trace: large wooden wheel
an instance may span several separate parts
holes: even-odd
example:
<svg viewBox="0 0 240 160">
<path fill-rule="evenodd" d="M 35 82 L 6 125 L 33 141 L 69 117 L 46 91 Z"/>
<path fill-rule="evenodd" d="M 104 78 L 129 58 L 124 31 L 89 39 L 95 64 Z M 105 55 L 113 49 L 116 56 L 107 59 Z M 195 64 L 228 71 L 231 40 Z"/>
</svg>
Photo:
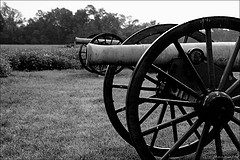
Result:
<svg viewBox="0 0 240 160">
<path fill-rule="evenodd" d="M 141 58 L 133 73 L 131 80 L 128 87 L 126 102 L 127 110 L 126 108 L 127 123 L 132 142 L 138 153 L 142 159 L 153 160 L 159 157 L 163 160 L 173 157 L 178 157 L 193 153 L 196 160 L 203 156 L 206 150 L 214 150 L 213 155 L 209 155 L 211 159 L 216 158 L 221 159 L 225 156 L 238 158 L 240 150 L 240 88 L 240 80 L 239 67 L 235 73 L 234 63 L 239 65 L 240 31 L 240 19 L 228 17 L 208 17 L 194 20 L 172 28 L 161 36 L 152 44 Z M 213 57 L 214 53 L 212 48 L 213 42 L 214 31 L 220 31 L 228 29 L 230 34 L 235 35 L 234 41 L 236 42 L 233 52 L 228 61 L 226 66 L 217 66 L 214 62 Z M 206 34 L 204 43 L 206 48 L 206 57 L 200 55 L 198 48 L 193 48 L 188 55 L 184 50 L 182 44 L 178 40 L 182 38 L 198 31 L 202 31 Z M 161 53 L 170 45 L 175 47 L 180 56 L 169 63 L 167 72 L 164 67 L 155 64 L 154 62 Z"/>
<path fill-rule="evenodd" d="M 91 68 L 86 65 L 87 52 L 86 47 L 87 44 L 80 44 L 79 52 L 78 56 L 79 54 L 79 59 L 82 67 L 88 71 L 93 73 L 94 72 Z M 94 35 L 91 35 L 87 38 L 91 39 L 94 38 L 97 34 L 92 34 Z"/>
<path fill-rule="evenodd" d="M 115 129 L 122 138 L 130 144 L 131 144 L 131 139 L 126 127 L 126 122 L 125 109 L 126 111 L 125 103 L 125 99 L 127 88 L 130 76 L 131 75 L 134 68 L 133 66 L 125 66 L 125 68 L 120 74 L 119 72 L 119 76 L 115 76 L 116 71 L 118 67 L 118 66 L 113 65 L 109 65 L 106 72 L 104 80 L 104 89 L 103 91 L 105 107 L 110 121 Z M 150 43 L 163 33 L 174 26 L 176 25 L 174 24 L 164 24 L 162 25 L 157 25 L 143 29 L 135 33 L 125 40 L 121 45 L 135 44 Z M 120 75 L 125 73 L 125 75 L 121 76 Z"/>
<path fill-rule="evenodd" d="M 122 138 L 130 144 L 132 144 L 128 130 L 126 126 L 126 114 L 125 99 L 129 81 L 133 70 L 134 70 L 134 66 L 126 66 L 124 70 L 117 75 L 115 75 L 118 66 L 109 65 L 106 72 L 104 82 L 104 101 L 106 110 L 111 123 L 115 129 L 119 134 Z M 136 44 L 151 43 L 158 37 L 165 32 L 177 24 L 163 24 L 161 25 L 155 25 L 139 31 L 135 33 L 123 42 L 122 45 Z M 189 42 L 205 42 L 205 35 L 200 32 L 196 32 L 181 40 L 186 43 Z"/>
</svg>

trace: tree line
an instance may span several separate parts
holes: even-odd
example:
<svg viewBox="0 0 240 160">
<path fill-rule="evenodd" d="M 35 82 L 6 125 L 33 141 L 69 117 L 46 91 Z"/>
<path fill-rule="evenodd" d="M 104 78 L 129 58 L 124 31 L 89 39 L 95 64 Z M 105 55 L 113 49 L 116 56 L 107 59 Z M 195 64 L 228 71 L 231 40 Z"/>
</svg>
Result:
<svg viewBox="0 0 240 160">
<path fill-rule="evenodd" d="M 26 20 L 18 10 L 12 8 L 4 2 L 1 7 L 0 24 L 0 30 L 1 44 L 63 44 L 72 43 L 75 37 L 87 37 L 94 34 L 105 33 L 110 33 L 115 34 L 124 39 L 125 39 L 135 32 L 141 29 L 152 25 L 156 25 L 156 21 L 152 21 L 140 24 L 138 19 L 132 19 L 132 17 L 123 15 L 124 14 L 110 13 L 106 12 L 103 8 L 97 9 L 92 5 L 88 5 L 83 9 L 78 9 L 75 13 L 65 8 L 57 8 L 47 12 L 43 12 L 42 10 L 38 10 L 35 17 Z"/>
</svg>

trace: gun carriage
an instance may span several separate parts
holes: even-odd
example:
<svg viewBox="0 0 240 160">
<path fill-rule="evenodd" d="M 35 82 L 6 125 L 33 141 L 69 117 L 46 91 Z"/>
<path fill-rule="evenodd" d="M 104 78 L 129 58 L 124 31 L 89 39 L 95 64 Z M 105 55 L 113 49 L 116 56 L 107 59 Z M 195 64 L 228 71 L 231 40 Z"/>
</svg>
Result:
<svg viewBox="0 0 240 160">
<path fill-rule="evenodd" d="M 176 26 L 172 26 L 167 29 L 151 30 L 151 27 L 140 31 L 130 37 L 120 45 L 106 46 L 100 46 L 89 44 L 87 46 L 88 53 L 87 58 L 87 64 L 91 65 L 100 64 L 109 65 L 105 75 L 104 86 L 104 100 L 107 113 L 112 124 L 119 134 L 129 143 L 134 146 L 141 159 L 155 159 L 160 156 L 163 160 L 172 157 L 180 157 L 194 153 L 194 159 L 200 159 L 204 151 L 210 144 L 215 146 L 216 155 L 218 159 L 223 159 L 224 156 L 240 156 L 240 138 L 239 134 L 240 120 L 240 19 L 231 17 L 222 17 L 206 17 L 190 21 Z M 232 42 L 214 42 L 212 36 L 212 29 L 229 30 L 234 32 L 236 39 Z M 117 81 L 116 69 L 119 65 L 124 66 L 133 71 L 129 80 L 122 84 L 122 80 Z M 141 40 L 153 34 L 161 34 L 152 44 L 141 44 Z M 225 141 L 231 146 L 229 151 L 224 145 Z M 119 99 L 125 99 L 123 103 L 118 103 Z M 166 138 L 170 138 L 167 142 L 166 143 Z M 192 41 L 188 41 L 190 36 Z"/>
</svg>

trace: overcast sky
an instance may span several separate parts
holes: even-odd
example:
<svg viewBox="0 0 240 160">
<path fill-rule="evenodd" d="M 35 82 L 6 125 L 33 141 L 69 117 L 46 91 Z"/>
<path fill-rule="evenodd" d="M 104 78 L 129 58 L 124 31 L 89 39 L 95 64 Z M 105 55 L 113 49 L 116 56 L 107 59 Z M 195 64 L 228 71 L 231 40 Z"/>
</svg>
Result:
<svg viewBox="0 0 240 160">
<path fill-rule="evenodd" d="M 133 19 L 138 19 L 141 23 L 146 22 L 150 22 L 151 20 L 155 20 L 161 24 L 166 23 L 181 23 L 197 18 L 209 16 L 225 16 L 240 17 L 240 4 L 239 0 L 227 1 L 228 0 L 222 1 L 164 1 L 107 1 L 76 1 L 35 1 L 27 0 L 25 1 L 3 0 L 9 7 L 16 9 L 21 12 L 23 16 L 27 19 L 35 17 L 38 10 L 46 11 L 51 11 L 51 9 L 61 8 L 65 8 L 73 12 L 73 14 L 79 9 L 84 9 L 87 5 L 91 4 L 97 9 L 104 8 L 108 12 L 122 14 L 126 16 L 132 16 Z"/>
</svg>

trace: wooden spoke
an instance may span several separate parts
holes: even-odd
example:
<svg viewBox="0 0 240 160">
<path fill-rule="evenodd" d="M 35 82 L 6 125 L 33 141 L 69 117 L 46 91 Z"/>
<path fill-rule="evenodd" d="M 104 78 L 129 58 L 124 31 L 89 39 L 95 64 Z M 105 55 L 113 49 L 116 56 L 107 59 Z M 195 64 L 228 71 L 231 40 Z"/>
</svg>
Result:
<svg viewBox="0 0 240 160">
<path fill-rule="evenodd" d="M 240 87 L 240 79 L 239 79 L 233 83 L 225 92 L 228 94 L 230 94 L 236 89 Z"/>
<path fill-rule="evenodd" d="M 151 66 L 159 73 L 159 74 L 164 76 L 169 82 L 170 83 L 177 85 L 178 87 L 184 90 L 190 94 L 194 97 L 198 99 L 200 98 L 199 94 L 195 91 L 189 87 L 187 86 L 186 85 L 175 78 L 162 70 L 158 67 L 154 65 Z"/>
<path fill-rule="evenodd" d="M 180 111 L 181 111 L 183 115 L 186 115 L 187 113 L 183 107 L 182 106 L 178 106 Z M 194 125 L 192 124 L 194 123 L 190 120 L 192 119 L 188 119 L 187 121 L 190 126 Z M 198 131 L 197 132 L 197 129 L 195 133 L 198 138 L 200 138 L 200 135 Z"/>
<path fill-rule="evenodd" d="M 145 79 L 146 79 L 154 84 L 158 85 L 158 80 L 155 79 L 147 75 L 146 74 Z"/>
<path fill-rule="evenodd" d="M 180 138 L 166 154 L 165 152 L 165 154 L 162 158 L 162 160 L 167 160 L 171 155 L 175 151 L 189 138 L 192 134 L 201 124 L 202 123 L 201 120 L 198 119 L 190 128 L 183 136 L 183 137 Z"/>
<path fill-rule="evenodd" d="M 158 119 L 157 125 L 160 125 L 158 124 L 162 123 L 167 107 L 167 104 L 164 104 L 162 108 L 161 112 Z M 159 131 L 160 130 L 156 130 L 153 135 L 150 145 L 150 147 L 153 147 L 155 143 L 157 136 L 157 135 Z"/>
<path fill-rule="evenodd" d="M 208 28 L 204 31 L 206 31 L 206 42 L 207 58 L 208 69 L 209 85 L 210 89 L 213 90 L 215 89 L 216 80 L 215 79 L 215 72 L 214 67 L 213 56 L 212 45 L 211 30 L 212 29 Z"/>
<path fill-rule="evenodd" d="M 218 158 L 216 159 L 221 160 L 222 160 L 223 156 L 222 147 L 221 142 L 221 138 L 220 134 L 221 130 L 218 126 L 215 126 L 214 129 L 215 139 L 215 143 L 217 156 Z"/>
<path fill-rule="evenodd" d="M 204 147 L 207 140 L 207 136 L 209 132 L 210 126 L 210 124 L 209 123 L 205 123 L 202 133 L 201 138 L 200 138 L 198 146 L 196 152 L 195 156 L 195 160 L 200 160 L 201 155 Z"/>
<path fill-rule="evenodd" d="M 111 40 L 110 44 L 112 44 L 114 38 L 112 37 L 111 36 Z"/>
<path fill-rule="evenodd" d="M 128 86 L 126 85 L 117 84 L 113 84 L 112 87 L 113 88 L 126 89 L 128 89 Z"/>
<path fill-rule="evenodd" d="M 187 36 L 184 36 L 184 38 L 183 43 L 187 43 L 189 36 L 185 35 Z"/>
<path fill-rule="evenodd" d="M 240 95 L 237 95 L 231 98 L 233 99 L 231 100 L 235 101 L 240 100 Z"/>
<path fill-rule="evenodd" d="M 98 45 L 99 43 L 100 45 L 100 43 L 99 39 L 96 39 Z"/>
<path fill-rule="evenodd" d="M 240 153 L 240 143 L 238 139 L 235 135 L 232 130 L 228 124 L 226 124 L 225 126 L 224 124 L 224 128 L 230 138 L 235 146 L 236 146 L 237 149 Z"/>
<path fill-rule="evenodd" d="M 125 106 L 117 109 L 116 110 L 115 112 L 118 113 L 126 110 L 126 107 Z"/>
<path fill-rule="evenodd" d="M 136 67 L 130 66 L 125 66 L 128 68 L 133 71 L 135 68 Z"/>
<path fill-rule="evenodd" d="M 173 124 L 172 127 L 173 133 L 173 137 L 175 143 L 178 139 L 177 128 L 176 124 Z M 170 106 L 171 118 L 171 119 L 175 119 L 176 118 L 175 113 L 174 105 L 171 104 Z"/>
<path fill-rule="evenodd" d="M 153 127 L 150 128 L 142 132 L 143 137 L 144 136 L 155 132 L 156 131 L 172 126 L 172 124 L 175 124 L 180 123 L 187 120 L 188 119 L 195 117 L 196 117 L 197 113 L 198 112 L 194 112 L 187 114 L 177 118 L 164 123 L 162 123 Z"/>
<path fill-rule="evenodd" d="M 182 47 L 179 42 L 174 42 L 174 44 L 177 49 L 181 58 L 182 56 L 185 61 L 188 67 L 192 73 L 193 77 L 195 77 L 195 79 L 194 79 L 197 83 L 199 88 L 201 89 L 202 93 L 206 94 L 207 92 L 207 90 L 205 84 L 204 84 L 202 79 L 198 73 L 190 60 L 184 51 Z"/>
<path fill-rule="evenodd" d="M 199 107 L 199 103 L 195 102 L 193 102 L 182 100 L 165 99 L 162 98 L 139 98 L 139 104 L 146 102 L 151 103 L 166 103 L 170 104 L 179 105 L 190 107 Z"/>
<path fill-rule="evenodd" d="M 157 103 L 151 107 L 143 116 L 140 120 L 140 124 L 144 122 L 151 114 L 153 111 L 157 109 L 157 107 L 161 104 Z"/>
<path fill-rule="evenodd" d="M 231 120 L 239 126 L 240 126 L 240 120 L 233 116 Z"/>
<path fill-rule="evenodd" d="M 223 73 L 223 77 L 222 75 L 218 88 L 218 90 L 222 90 L 226 83 L 227 79 L 232 71 L 233 66 L 239 51 L 240 47 L 240 36 L 239 36 L 237 41 L 235 45 L 235 48 L 233 53 L 228 61 L 228 62 Z"/>
</svg>

